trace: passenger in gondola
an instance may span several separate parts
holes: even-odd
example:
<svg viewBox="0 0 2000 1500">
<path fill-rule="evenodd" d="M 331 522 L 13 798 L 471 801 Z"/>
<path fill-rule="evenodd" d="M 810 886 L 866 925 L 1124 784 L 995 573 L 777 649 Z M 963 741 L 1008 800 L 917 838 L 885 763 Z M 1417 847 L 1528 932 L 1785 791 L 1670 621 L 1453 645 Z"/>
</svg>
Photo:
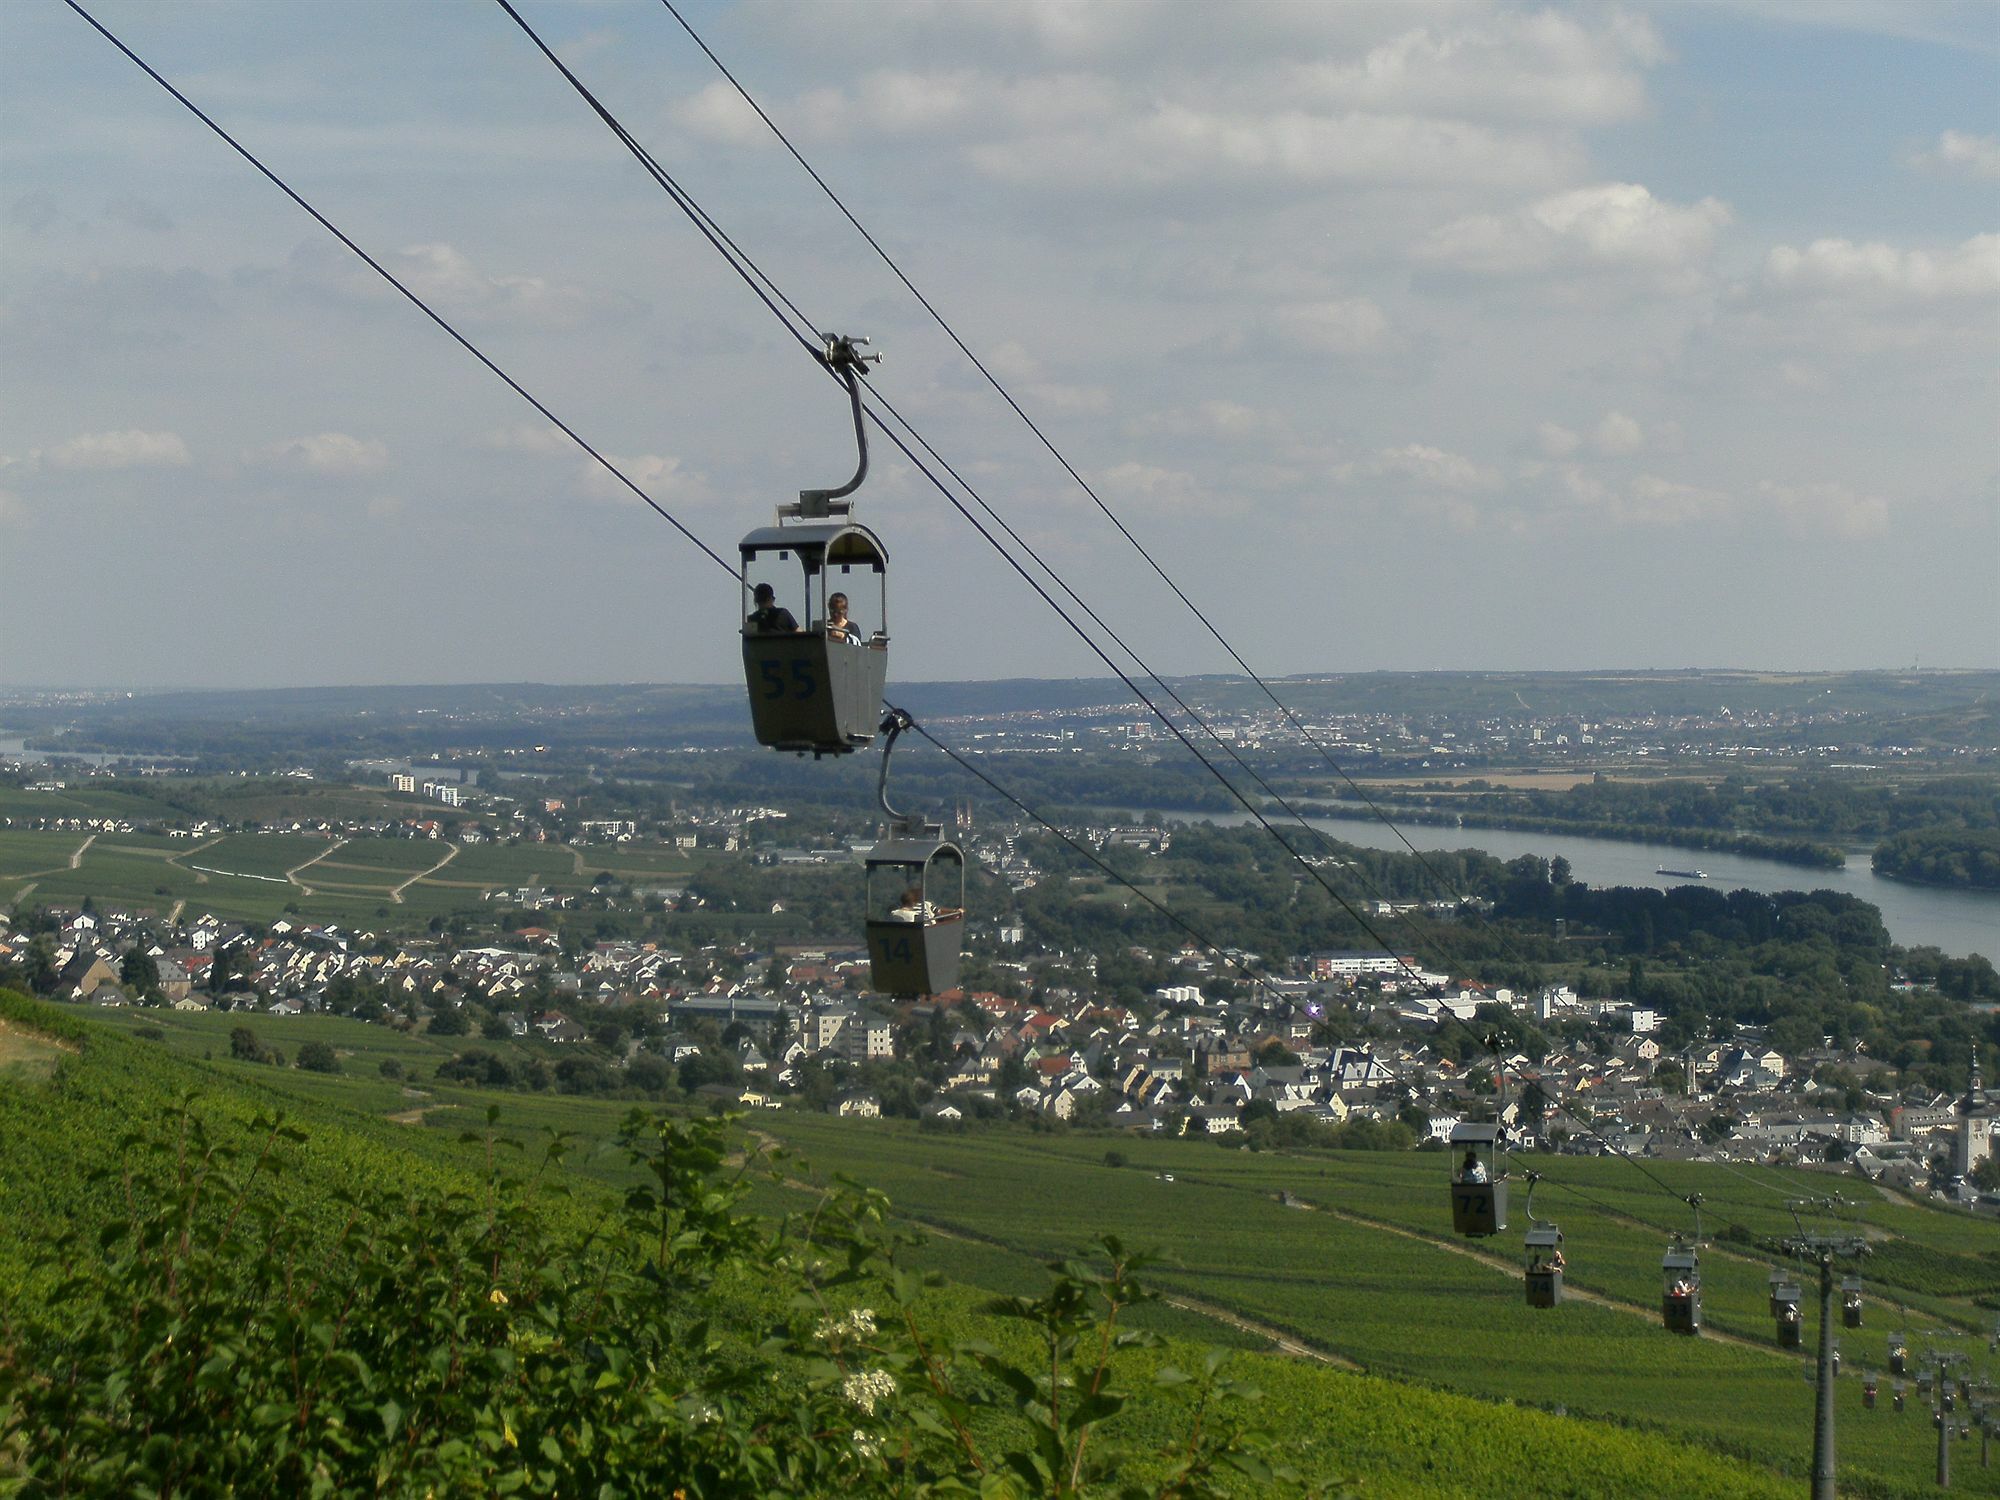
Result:
<svg viewBox="0 0 2000 1500">
<path fill-rule="evenodd" d="M 747 623 L 752 632 L 760 634 L 790 634 L 799 632 L 796 619 L 788 609 L 776 603 L 775 589 L 769 583 L 758 583 L 753 590 L 753 599 L 756 606 L 748 617 Z"/>
<path fill-rule="evenodd" d="M 856 645 L 862 644 L 862 633 L 849 616 L 849 602 L 845 593 L 835 593 L 827 600 L 827 616 L 825 631 L 828 639 Z"/>
<path fill-rule="evenodd" d="M 1558 1248 L 1552 1252 L 1546 1264 L 1546 1270 L 1553 1272 L 1562 1272 L 1565 1268 L 1566 1263 L 1562 1251 Z"/>
<path fill-rule="evenodd" d="M 1468 1149 L 1458 1175 L 1458 1181 L 1462 1184 L 1484 1184 L 1489 1180 L 1485 1166 L 1479 1160 L 1475 1150 Z"/>
<path fill-rule="evenodd" d="M 1676 1300 L 1686 1300 L 1692 1295 L 1692 1287 L 1689 1281 L 1683 1277 L 1673 1282 L 1669 1289 L 1669 1296 Z"/>
<path fill-rule="evenodd" d="M 1801 1308 L 1795 1303 L 1787 1303 L 1780 1315 L 1781 1322 L 1788 1325 L 1798 1325 L 1802 1320 Z"/>
<path fill-rule="evenodd" d="M 935 914 L 935 907 L 924 898 L 921 888 L 913 885 L 907 888 L 903 894 L 899 905 L 886 914 L 888 921 L 917 924 L 931 920 Z"/>
</svg>

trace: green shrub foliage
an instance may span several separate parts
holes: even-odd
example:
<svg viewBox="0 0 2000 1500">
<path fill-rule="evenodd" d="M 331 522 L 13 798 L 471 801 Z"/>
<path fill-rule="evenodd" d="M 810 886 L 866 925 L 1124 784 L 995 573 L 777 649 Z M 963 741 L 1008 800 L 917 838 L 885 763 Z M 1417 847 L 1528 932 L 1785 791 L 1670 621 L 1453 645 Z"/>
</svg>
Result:
<svg viewBox="0 0 2000 1500">
<path fill-rule="evenodd" d="M 985 1309 L 1021 1336 L 994 1342 L 962 1335 L 899 1256 L 913 1241 L 889 1226 L 881 1196 L 843 1189 L 778 1231 L 738 1210 L 760 1156 L 731 1162 L 727 1121 L 631 1115 L 619 1142 L 641 1174 L 618 1211 L 589 1232 L 563 1228 L 589 1215 L 553 1212 L 567 1141 L 552 1135 L 533 1170 L 518 1167 L 489 1112 L 484 1183 L 478 1190 L 346 1188 L 331 1227 L 290 1212 L 283 1179 L 306 1135 L 280 1118 L 260 1116 L 247 1134 L 207 1117 L 193 1098 L 131 1133 L 98 1184 L 122 1207 L 93 1236 L 71 1231 L 46 1247 L 55 1293 L 0 1325 L 0 1489 L 12 1474 L 33 1494 L 345 1494 L 1202 1496 L 1301 1484 L 1267 1457 L 1270 1440 L 1247 1421 L 1255 1394 L 1233 1383 L 1217 1358 L 1190 1374 L 1133 1355 L 1150 1337 L 1122 1325 L 1122 1313 L 1151 1295 L 1139 1280 L 1147 1259 L 1108 1238 L 1097 1263 L 1059 1262 L 1043 1297 L 1007 1299 Z M 1171 1432 L 1120 1437 L 1116 1420 L 1141 1376 L 1175 1415 Z M 755 1297 L 717 1298 L 720 1282 L 756 1287 Z"/>
</svg>

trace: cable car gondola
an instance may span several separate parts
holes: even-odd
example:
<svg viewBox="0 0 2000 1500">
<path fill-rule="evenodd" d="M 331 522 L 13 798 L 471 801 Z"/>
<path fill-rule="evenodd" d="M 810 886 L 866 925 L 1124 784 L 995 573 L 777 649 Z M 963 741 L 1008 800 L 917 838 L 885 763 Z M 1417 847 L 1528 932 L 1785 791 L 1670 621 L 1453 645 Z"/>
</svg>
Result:
<svg viewBox="0 0 2000 1500">
<path fill-rule="evenodd" d="M 1771 1298 L 1780 1346 L 1786 1348 L 1799 1348 L 1802 1342 L 1802 1290 L 1796 1282 L 1786 1279 L 1776 1283 L 1772 1289 Z"/>
<path fill-rule="evenodd" d="M 851 753 L 872 743 L 887 678 L 886 551 L 871 531 L 846 519 L 852 508 L 846 497 L 859 487 L 867 472 L 867 447 L 857 376 L 863 372 L 862 339 L 829 338 L 822 359 L 846 384 L 852 405 L 859 458 L 854 477 L 837 489 L 801 491 L 797 503 L 778 507 L 776 524 L 751 531 L 739 544 L 743 612 L 742 653 L 757 742 L 776 749 L 819 756 Z M 834 570 L 872 574 L 877 582 L 875 629 L 843 625 L 828 605 L 846 597 L 831 579 Z M 777 590 L 765 573 L 771 563 L 798 565 L 803 587 L 799 594 Z M 805 625 L 779 600 L 795 597 L 805 608 Z"/>
<path fill-rule="evenodd" d="M 1562 1301 L 1565 1261 L 1561 1248 L 1563 1236 L 1555 1222 L 1537 1220 L 1533 1212 L 1533 1195 L 1541 1174 L 1529 1171 L 1526 1211 L 1530 1226 L 1525 1235 L 1525 1294 L 1528 1305 L 1537 1308 L 1553 1308 Z"/>
<path fill-rule="evenodd" d="M 1664 1326 L 1670 1331 L 1689 1336 L 1699 1335 L 1701 1327 L 1701 1287 L 1698 1254 L 1694 1246 L 1677 1236 L 1661 1261 L 1663 1280 L 1662 1309 Z"/>
<path fill-rule="evenodd" d="M 1908 1372 L 1909 1357 L 1907 1339 L 1902 1333 L 1890 1336 L 1888 1352 L 1888 1360 L 1891 1373 L 1897 1376 L 1905 1376 Z"/>
<path fill-rule="evenodd" d="M 1700 1207 L 1701 1195 L 1692 1193 L 1684 1200 L 1694 1212 L 1694 1233 L 1691 1241 L 1676 1233 L 1662 1260 L 1662 1312 L 1664 1325 L 1669 1331 L 1690 1336 L 1699 1335 L 1701 1328 L 1701 1283 L 1698 1252 L 1701 1241 Z"/>
<path fill-rule="evenodd" d="M 1454 1232 L 1467 1237 L 1489 1237 L 1506 1228 L 1508 1186 L 1496 1159 L 1496 1149 L 1504 1134 L 1504 1127 L 1496 1124 L 1464 1122 L 1453 1126 L 1449 1139 L 1452 1179 L 1450 1190 Z"/>
<path fill-rule="evenodd" d="M 867 854 L 865 926 L 874 990 L 899 998 L 914 998 L 948 991 L 958 986 L 965 910 L 964 855 L 955 844 L 941 839 L 941 825 L 898 813 L 887 800 L 886 786 L 890 755 L 899 736 L 911 722 L 907 715 L 893 710 L 881 723 L 886 735 L 878 797 L 888 820 L 883 837 Z"/>
<path fill-rule="evenodd" d="M 1864 1315 L 1863 1282 L 1859 1276 L 1851 1275 L 1843 1278 L 1841 1286 L 1843 1325 L 1849 1328 L 1859 1328 L 1863 1326 Z"/>
</svg>

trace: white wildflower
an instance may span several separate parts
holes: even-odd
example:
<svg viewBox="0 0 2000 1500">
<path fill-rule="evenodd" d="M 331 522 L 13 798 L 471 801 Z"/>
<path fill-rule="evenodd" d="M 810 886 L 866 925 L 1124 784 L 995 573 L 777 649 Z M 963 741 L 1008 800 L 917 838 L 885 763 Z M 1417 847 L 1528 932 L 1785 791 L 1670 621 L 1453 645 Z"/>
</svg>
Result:
<svg viewBox="0 0 2000 1500">
<path fill-rule="evenodd" d="M 877 1407 L 895 1394 L 898 1387 L 894 1376 L 886 1370 L 856 1371 L 848 1375 L 842 1383 L 842 1396 L 865 1414 L 872 1415 Z"/>
<path fill-rule="evenodd" d="M 823 1318 L 815 1325 L 814 1338 L 822 1343 L 844 1339 L 863 1339 L 874 1335 L 877 1327 L 874 1313 L 869 1309 L 862 1308 L 853 1310 L 842 1318 Z"/>
</svg>

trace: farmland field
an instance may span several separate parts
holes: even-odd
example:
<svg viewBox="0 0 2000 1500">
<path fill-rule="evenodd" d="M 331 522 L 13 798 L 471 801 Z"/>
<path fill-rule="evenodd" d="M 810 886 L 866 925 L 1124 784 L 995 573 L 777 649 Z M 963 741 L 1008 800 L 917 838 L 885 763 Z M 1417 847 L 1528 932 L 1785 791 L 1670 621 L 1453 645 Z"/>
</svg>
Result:
<svg viewBox="0 0 2000 1500">
<path fill-rule="evenodd" d="M 70 858 L 84 842 L 87 835 L 79 833 L 24 830 L 0 830 L 0 881 L 43 870 L 67 867 Z"/>
<path fill-rule="evenodd" d="M 487 887 L 526 885 L 531 879 L 551 888 L 587 885 L 589 878 L 574 875 L 574 854 L 569 846 L 555 843 L 526 843 L 518 845 L 486 844 L 463 846 L 451 865 L 439 873 L 438 883 Z"/>
<path fill-rule="evenodd" d="M 356 838 L 349 841 L 314 869 L 323 870 L 330 866 L 369 871 L 391 877 L 388 883 L 395 884 L 436 864 L 456 846 L 443 841 L 424 839 Z"/>
<path fill-rule="evenodd" d="M 226 837 L 188 856 L 184 862 L 207 870 L 283 879 L 286 871 L 328 853 L 336 841 L 321 837 L 279 834 L 239 834 Z"/>
</svg>

